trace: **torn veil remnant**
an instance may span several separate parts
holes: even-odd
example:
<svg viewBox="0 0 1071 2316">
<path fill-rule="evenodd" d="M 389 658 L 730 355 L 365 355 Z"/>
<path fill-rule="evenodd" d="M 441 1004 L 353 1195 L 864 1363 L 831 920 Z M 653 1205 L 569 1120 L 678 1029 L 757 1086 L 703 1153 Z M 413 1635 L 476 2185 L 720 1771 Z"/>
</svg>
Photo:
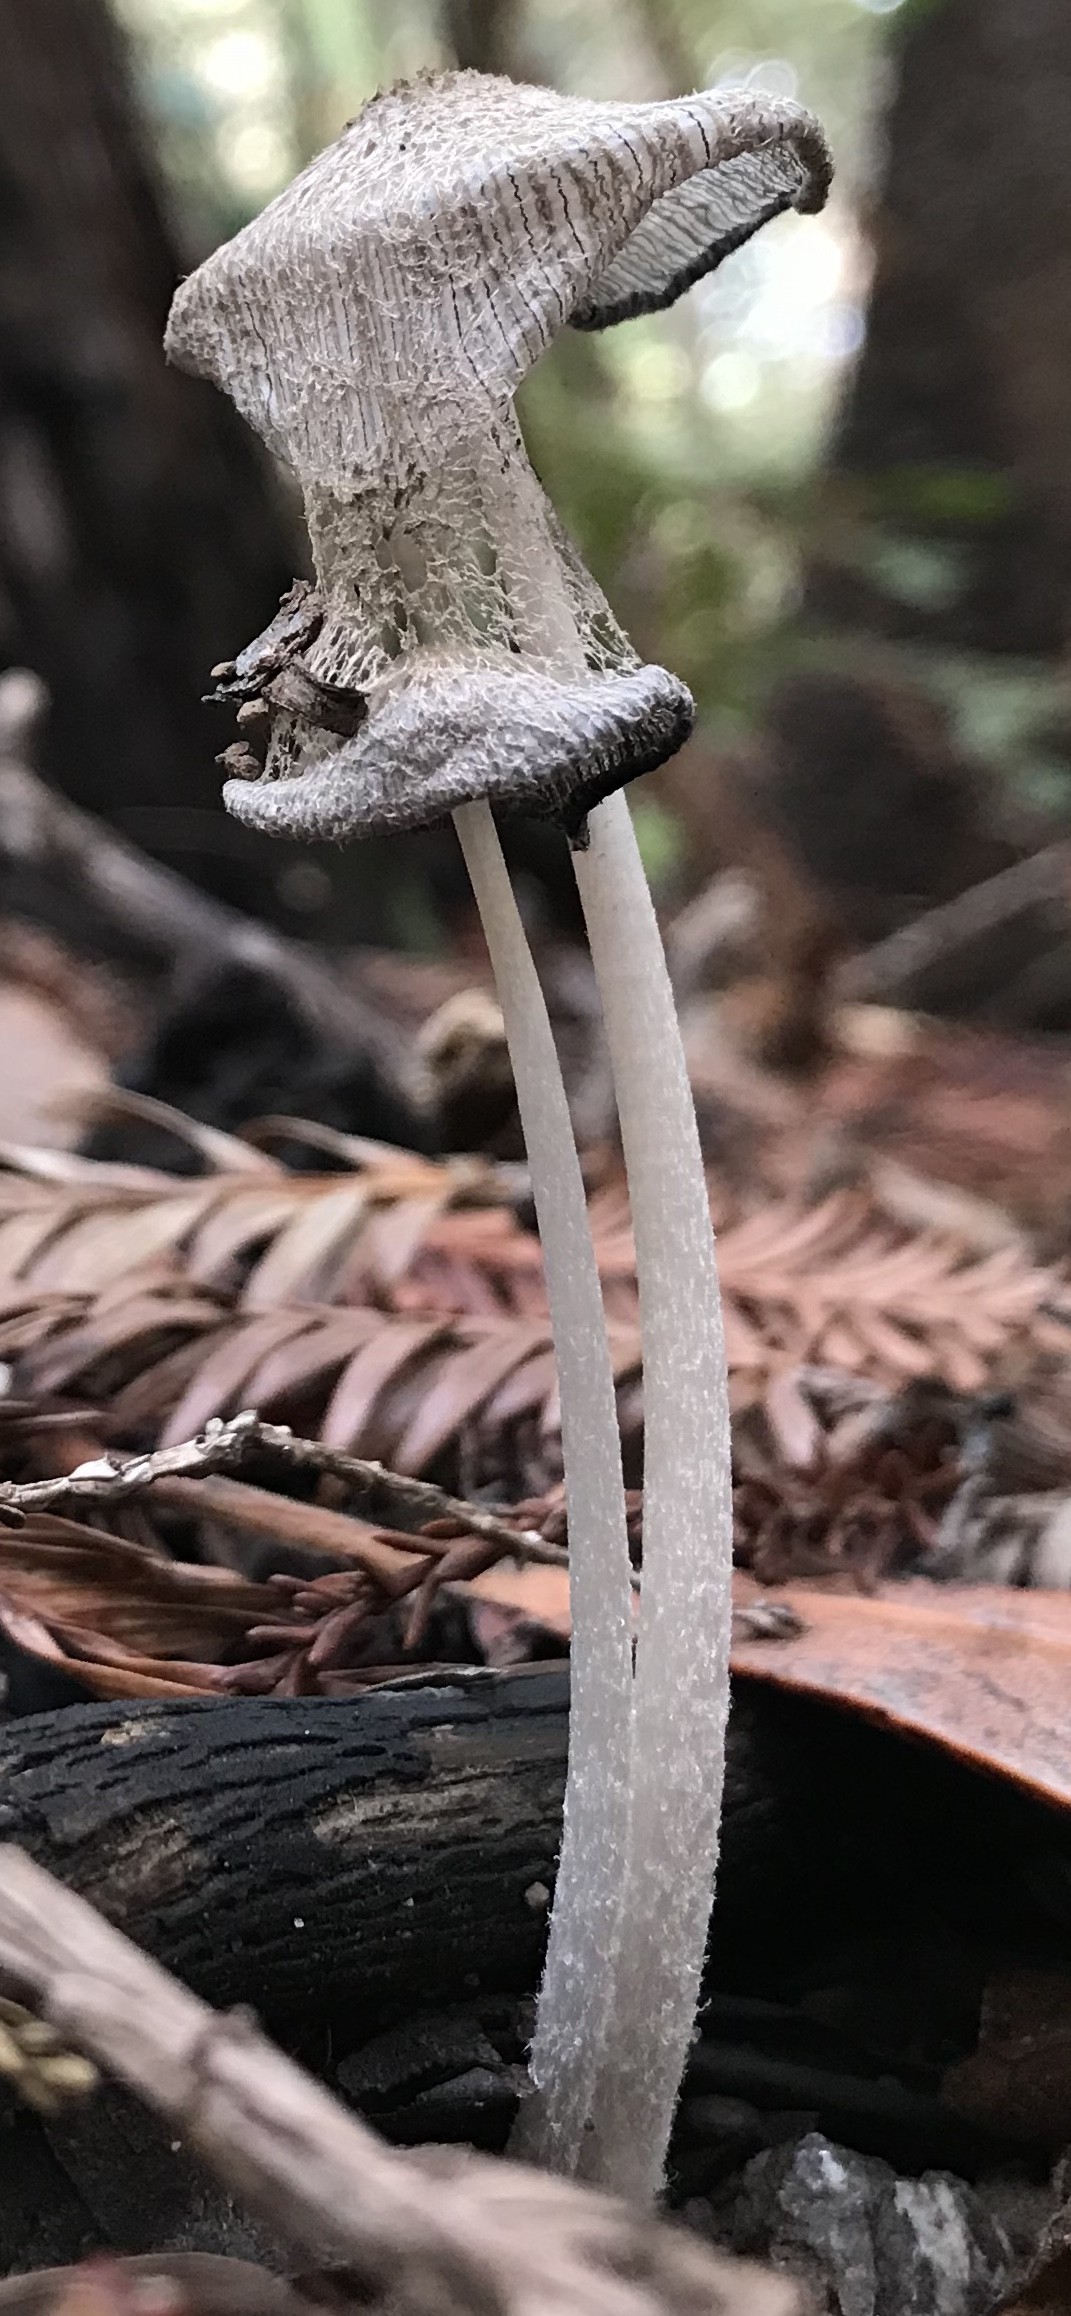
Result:
<svg viewBox="0 0 1071 2316">
<path fill-rule="evenodd" d="M 345 134 L 180 288 L 166 342 L 176 363 L 214 380 L 301 480 L 317 578 L 226 671 L 221 694 L 241 701 L 242 755 L 229 757 L 226 805 L 243 822 L 291 837 L 336 839 L 432 823 L 471 799 L 559 818 L 573 832 L 596 801 L 673 754 L 690 730 L 692 699 L 667 671 L 642 664 L 559 527 L 525 455 L 511 398 L 563 324 L 594 329 L 667 304 L 779 211 L 821 207 L 830 171 L 818 124 L 795 104 L 735 90 L 652 104 L 594 103 L 467 73 L 420 80 L 373 99 Z"/>
</svg>

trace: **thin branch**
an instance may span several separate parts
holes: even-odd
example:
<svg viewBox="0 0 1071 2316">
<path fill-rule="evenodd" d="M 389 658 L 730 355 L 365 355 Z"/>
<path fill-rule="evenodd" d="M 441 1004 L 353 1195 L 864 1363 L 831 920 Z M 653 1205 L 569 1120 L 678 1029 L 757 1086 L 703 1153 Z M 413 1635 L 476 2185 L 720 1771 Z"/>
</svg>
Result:
<svg viewBox="0 0 1071 2316">
<path fill-rule="evenodd" d="M 395 1087 L 400 1083 L 396 1035 L 366 998 L 346 984 L 317 952 L 203 892 L 174 871 L 153 860 L 95 816 L 71 804 L 31 770 L 27 759 L 37 724 L 47 703 L 43 688 L 27 670 L 15 669 L 0 675 L 0 870 L 38 870 L 60 889 L 89 904 L 121 957 L 145 956 L 172 970 L 227 959 L 271 971 L 312 1020 L 350 1045 L 366 1046 Z"/>
<path fill-rule="evenodd" d="M 799 2292 L 788 2280 L 710 2252 L 700 2241 L 593 2193 L 508 2164 L 442 2148 L 411 2156 L 393 2151 L 267 2042 L 243 2014 L 215 2014 L 21 1851 L 7 1844 L 0 1849 L 0 1966 L 34 1999 L 58 2034 L 113 2072 L 172 2122 L 229 2186 L 258 2210 L 302 2258 L 345 2264 L 357 2304 L 401 2316 L 780 2316 L 798 2316 Z"/>
<path fill-rule="evenodd" d="M 851 959 L 837 976 L 837 993 L 841 1000 L 910 1004 L 924 976 L 978 942 L 988 942 L 999 928 L 1040 908 L 1051 908 L 1057 930 L 1065 933 L 1071 858 L 1071 845 L 1063 839 L 937 905 Z"/>
<path fill-rule="evenodd" d="M 28 1514 L 89 1504 L 107 1507 L 144 1492 L 158 1482 L 237 1471 L 253 1449 L 266 1450 L 291 1465 L 339 1478 L 355 1487 L 380 1491 L 399 1511 L 425 1521 L 445 1519 L 518 1559 L 567 1569 L 568 1550 L 545 1541 L 535 1530 L 515 1527 L 506 1517 L 455 1497 L 432 1483 L 391 1471 L 377 1461 L 359 1458 L 311 1440 L 295 1437 L 287 1426 L 266 1423 L 248 1409 L 227 1421 L 215 1420 L 194 1440 L 130 1457 L 101 1457 L 77 1467 L 73 1473 L 26 1483 L 0 1482 L 0 1524 L 19 1525 Z M 416 1534 L 414 1549 L 426 1542 Z"/>
</svg>

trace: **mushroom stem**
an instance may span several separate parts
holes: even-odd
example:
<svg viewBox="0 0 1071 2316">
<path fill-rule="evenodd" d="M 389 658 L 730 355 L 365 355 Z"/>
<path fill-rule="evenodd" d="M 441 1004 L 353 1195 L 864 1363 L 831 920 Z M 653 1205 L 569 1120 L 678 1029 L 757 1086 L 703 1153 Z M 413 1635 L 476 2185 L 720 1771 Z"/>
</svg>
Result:
<svg viewBox="0 0 1071 2316">
<path fill-rule="evenodd" d="M 657 2193 L 696 2007 L 716 1866 L 727 1723 L 732 1545 L 730 1429 L 724 1337 L 709 1204 L 693 1105 L 663 948 L 625 797 L 617 792 L 590 814 L 590 846 L 573 857 L 605 1018 L 629 1185 L 639 1285 L 645 1404 L 643 1592 L 634 1686 L 627 1863 L 616 1971 L 617 2032 L 607 2038 L 582 2165 L 585 2175 L 629 2198 Z"/>
<path fill-rule="evenodd" d="M 594 2144 L 590 2170 L 627 2191 L 657 2186 L 698 1984 L 715 1859 L 727 1690 L 730 1541 L 728 1408 L 712 1240 L 695 1123 L 661 946 L 624 802 L 592 803 L 675 753 L 691 726 L 692 698 L 668 670 L 642 665 L 538 490 L 512 409 L 516 390 L 562 327 L 597 329 L 668 306 L 774 215 L 823 206 L 831 165 L 818 122 L 794 104 L 732 89 L 647 105 L 595 103 L 469 73 L 424 77 L 374 98 L 338 141 L 179 288 L 167 331 L 171 358 L 221 385 L 303 485 L 317 576 L 240 655 L 225 686 L 264 734 L 264 762 L 239 743 L 223 795 L 236 819 L 274 833 L 328 840 L 434 824 L 475 798 L 554 816 L 570 830 L 592 813 L 592 851 L 577 864 L 614 1064 L 636 1235 L 647 1388 L 647 1574 L 637 1682 L 629 1699 L 621 1475 L 598 1279 L 552 1037 L 486 813 L 458 819 L 496 960 L 544 1240 L 560 1377 L 575 1567 L 577 1700 L 566 1840 L 536 2052 L 554 2122 L 540 2122 L 543 2158 L 567 2164 Z M 623 1800 L 626 1735 L 634 1792 Z"/>
<path fill-rule="evenodd" d="M 558 1370 L 569 1533 L 572 1625 L 570 1735 L 562 1849 L 532 2056 L 535 2091 L 524 2107 L 514 2150 L 566 2175 L 577 2170 L 612 2001 L 628 1808 L 627 1780 L 631 1702 L 630 1569 L 616 1401 L 603 1304 L 580 1167 L 551 1025 L 488 803 L 461 806 L 453 816 L 488 942 L 512 1060 L 542 1245 Z"/>
</svg>

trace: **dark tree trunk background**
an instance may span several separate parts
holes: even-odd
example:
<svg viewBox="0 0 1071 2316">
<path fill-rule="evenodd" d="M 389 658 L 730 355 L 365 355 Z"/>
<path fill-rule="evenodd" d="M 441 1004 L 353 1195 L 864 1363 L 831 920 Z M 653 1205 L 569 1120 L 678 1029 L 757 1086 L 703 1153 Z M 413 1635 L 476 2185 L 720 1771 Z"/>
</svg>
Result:
<svg viewBox="0 0 1071 2316">
<path fill-rule="evenodd" d="M 902 532 L 960 549 L 961 584 L 929 610 L 860 591 L 858 575 L 838 587 L 828 572 L 820 586 L 822 605 L 844 621 L 996 653 L 1061 654 L 1068 639 L 1071 566 L 1071 11 L 1066 0 L 911 0 L 891 38 L 895 89 L 885 126 L 885 158 L 873 226 L 876 266 L 867 337 L 835 447 L 834 471 L 843 484 L 862 487 L 863 510 Z"/>
<path fill-rule="evenodd" d="M 103 0 L 0 0 L 0 664 L 27 663 L 46 680 L 53 704 L 43 769 L 79 803 L 108 815 L 128 836 L 241 905 L 273 909 L 273 888 L 285 854 L 249 844 L 222 812 L 214 754 L 230 737 L 200 703 L 210 665 L 253 636 L 294 574 L 295 544 L 267 462 L 224 398 L 165 366 L 160 340 L 180 261 L 140 136 L 125 47 Z"/>
<path fill-rule="evenodd" d="M 0 665 L 25 664 L 44 677 L 53 703 L 39 768 L 77 803 L 110 819 L 125 837 L 236 906 L 323 941 L 407 944 L 469 919 L 468 884 L 451 836 L 440 832 L 346 849 L 293 847 L 244 831 L 223 812 L 215 755 L 235 736 L 231 715 L 202 705 L 210 668 L 255 636 L 306 559 L 303 527 L 260 447 L 222 394 L 165 366 L 160 341 L 181 261 L 140 124 L 126 46 L 105 0 L 0 0 Z M 465 62 L 503 70 L 517 22 L 516 0 L 449 0 L 449 26 Z M 509 833 L 509 854 L 574 920 L 576 902 L 563 844 L 536 824 Z"/>
<path fill-rule="evenodd" d="M 995 748 L 991 765 L 967 758 L 944 701 L 941 673 L 963 671 L 962 654 L 1063 665 L 1071 628 L 1071 13 L 1067 0 L 906 0 L 888 30 L 889 95 L 879 127 L 878 178 L 868 225 L 876 259 L 865 341 L 836 426 L 806 568 L 800 655 L 794 672 L 772 687 L 755 756 L 733 787 L 766 835 L 772 824 L 816 903 L 851 940 L 870 940 L 992 874 L 1041 839 L 1030 796 Z M 1031 995 L 995 946 L 990 973 L 934 1002 L 1013 1026 L 1065 1030 L 1071 1023 L 1067 975 Z M 1039 682 L 1035 721 L 1024 689 L 1021 734 L 1051 768 L 1071 766 L 1071 722 Z"/>
<path fill-rule="evenodd" d="M 458 65 L 463 68 L 518 77 L 519 0 L 443 0 L 443 28 Z"/>
</svg>

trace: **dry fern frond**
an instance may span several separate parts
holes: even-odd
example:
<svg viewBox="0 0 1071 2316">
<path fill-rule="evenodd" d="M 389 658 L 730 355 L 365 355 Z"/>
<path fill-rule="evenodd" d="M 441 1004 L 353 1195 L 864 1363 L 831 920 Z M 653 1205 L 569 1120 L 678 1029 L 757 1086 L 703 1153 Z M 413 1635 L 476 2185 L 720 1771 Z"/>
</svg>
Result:
<svg viewBox="0 0 1071 2316">
<path fill-rule="evenodd" d="M 108 1412 L 109 1437 L 131 1445 L 178 1440 L 246 1406 L 333 1444 L 415 1474 L 443 1470 L 466 1491 L 490 1481 L 507 1494 L 539 1492 L 559 1476 L 556 1384 L 539 1245 L 511 1202 L 515 1177 L 482 1162 L 437 1163 L 355 1142 L 352 1171 L 304 1178 L 276 1170 L 231 1171 L 241 1144 L 231 1143 L 227 1169 L 193 1180 L 96 1165 L 66 1154 L 0 1151 L 0 1356 L 12 1364 L 18 1390 L 76 1397 Z M 764 1398 L 774 1377 L 801 1364 L 828 1364 L 892 1386 L 934 1375 L 958 1391 L 976 1391 L 1014 1362 L 1018 1373 L 1071 1346 L 1071 1314 L 1061 1282 L 1014 1244 L 981 1255 L 944 1233 L 909 1231 L 858 1191 L 839 1191 L 814 1208 L 777 1200 L 723 1230 L 719 1252 L 736 1407 Z M 640 1429 L 638 1316 L 631 1230 L 622 1191 L 611 1184 L 593 1198 L 591 1214 L 611 1331 L 630 1476 L 636 1476 Z"/>
<path fill-rule="evenodd" d="M 457 1315 L 546 1313 L 539 1241 L 516 1218 L 517 1171 L 474 1158 L 437 1162 L 301 1124 L 300 1136 L 351 1165 L 336 1175 L 294 1176 L 231 1136 L 195 1134 L 200 1155 L 214 1154 L 214 1170 L 197 1180 L 0 1143 L 0 1257 L 0 1285 L 15 1280 L 35 1289 L 101 1295 L 151 1264 L 159 1276 L 234 1295 L 244 1310 L 255 1311 L 294 1301 L 367 1304 L 380 1309 Z M 604 1235 L 608 1283 L 624 1291 L 629 1317 L 636 1311 L 631 1237 L 619 1217 Z M 152 1104 L 173 1126 L 180 1116 Z"/>
<path fill-rule="evenodd" d="M 179 1287 L 140 1291 L 135 1280 L 127 1291 L 103 1298 L 9 1297 L 0 1317 L 0 1359 L 13 1360 L 19 1391 L 73 1396 L 106 1414 L 108 1439 L 121 1443 L 174 1442 L 247 1406 L 342 1449 L 384 1461 L 403 1474 L 475 1475 L 479 1485 L 495 1480 L 506 1495 L 536 1490 L 558 1475 L 556 1389 L 549 1323 L 500 1317 L 474 1320 L 408 1319 L 368 1309 L 290 1306 L 268 1314 L 247 1315 L 222 1298 L 194 1297 Z M 616 1342 L 617 1367 L 624 1382 L 639 1372 L 639 1339 L 633 1334 Z"/>
<path fill-rule="evenodd" d="M 980 1256 L 936 1232 L 909 1233 L 891 1222 L 863 1197 L 851 1192 L 835 1194 L 816 1207 L 802 1210 L 790 1201 L 771 1205 L 724 1234 L 720 1243 L 721 1274 L 728 1308 L 731 1362 L 741 1370 L 754 1366 L 757 1376 L 805 1362 L 826 1364 L 891 1383 L 927 1376 L 939 1377 L 956 1391 L 978 1391 L 1012 1343 L 1028 1338 L 1037 1349 L 1065 1356 L 1071 1345 L 1071 1308 L 1059 1314 L 1065 1291 L 1053 1272 L 1033 1266 L 1017 1245 Z"/>
</svg>

